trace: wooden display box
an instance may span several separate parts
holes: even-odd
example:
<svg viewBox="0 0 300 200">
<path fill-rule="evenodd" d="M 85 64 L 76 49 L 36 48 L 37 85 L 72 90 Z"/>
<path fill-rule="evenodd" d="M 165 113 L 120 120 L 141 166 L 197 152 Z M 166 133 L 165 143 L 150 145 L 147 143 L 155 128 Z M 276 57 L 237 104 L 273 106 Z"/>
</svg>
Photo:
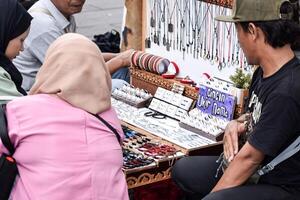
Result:
<svg viewBox="0 0 300 200">
<path fill-rule="evenodd" d="M 162 181 L 170 179 L 171 175 L 171 168 L 177 160 L 185 156 L 194 155 L 218 155 L 222 152 L 222 147 L 221 142 L 219 142 L 201 147 L 193 150 L 188 150 L 152 134 L 142 129 L 136 127 L 122 121 L 122 125 L 127 127 L 138 132 L 155 139 L 156 140 L 160 141 L 161 144 L 166 144 L 176 148 L 177 150 L 182 152 L 184 154 L 180 156 L 170 156 L 169 158 L 165 158 L 158 160 L 156 166 L 150 165 L 152 166 L 145 166 L 131 169 L 127 169 L 123 170 L 126 175 L 126 179 L 129 189 L 130 189 Z"/>
<path fill-rule="evenodd" d="M 129 189 L 157 182 L 166 180 L 170 178 L 170 171 L 172 166 L 175 162 L 177 160 L 182 157 L 186 155 L 188 155 L 188 153 L 185 149 L 175 145 L 163 139 L 153 135 L 142 129 L 136 127 L 122 121 L 122 125 L 145 135 L 148 137 L 152 138 L 157 141 L 158 141 L 162 144 L 166 144 L 175 148 L 183 153 L 181 156 L 170 156 L 169 158 L 165 158 L 161 159 L 155 161 L 157 165 L 152 165 L 134 168 L 132 169 L 125 169 L 123 170 L 126 175 L 126 179 L 128 186 Z"/>
<path fill-rule="evenodd" d="M 122 125 L 127 127 L 137 132 L 145 135 L 155 140 L 160 142 L 161 144 L 165 144 L 176 148 L 179 151 L 183 152 L 184 154 L 188 154 L 188 151 L 185 149 L 170 142 L 161 138 L 150 133 L 140 128 L 136 127 L 132 125 L 122 121 L 121 123 Z M 170 160 L 171 159 L 165 158 L 158 160 L 158 162 Z"/>
<path fill-rule="evenodd" d="M 185 86 L 185 89 L 183 94 L 184 96 L 192 98 L 193 100 L 197 100 L 198 96 L 198 90 L 197 90 L 193 87 L 186 84 L 181 84 L 178 80 L 174 79 L 165 79 L 160 76 L 153 73 L 148 72 L 144 70 L 141 70 L 137 68 L 133 67 L 130 68 L 131 76 L 131 81 L 130 81 L 132 85 L 138 88 L 144 89 L 151 93 L 153 95 L 154 95 L 158 87 L 161 87 L 171 91 L 172 88 L 174 83 L 180 84 Z"/>
</svg>

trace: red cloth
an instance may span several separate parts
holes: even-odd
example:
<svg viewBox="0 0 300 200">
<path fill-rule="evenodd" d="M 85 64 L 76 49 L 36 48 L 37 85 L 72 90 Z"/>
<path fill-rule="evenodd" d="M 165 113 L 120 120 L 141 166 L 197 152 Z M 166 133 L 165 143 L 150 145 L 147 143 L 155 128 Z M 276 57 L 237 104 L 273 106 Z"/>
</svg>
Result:
<svg viewBox="0 0 300 200">
<path fill-rule="evenodd" d="M 140 187 L 134 189 L 134 200 L 180 200 L 182 197 L 182 193 L 178 187 L 170 180 L 166 180 L 168 181 L 163 181 L 149 185 L 144 186 Z"/>
</svg>

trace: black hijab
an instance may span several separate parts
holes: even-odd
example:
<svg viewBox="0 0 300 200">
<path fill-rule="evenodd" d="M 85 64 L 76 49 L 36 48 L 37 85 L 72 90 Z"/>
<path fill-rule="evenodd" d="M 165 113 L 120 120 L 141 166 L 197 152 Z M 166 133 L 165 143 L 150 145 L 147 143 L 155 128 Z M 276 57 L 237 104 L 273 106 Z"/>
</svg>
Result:
<svg viewBox="0 0 300 200">
<path fill-rule="evenodd" d="M 8 45 L 11 40 L 19 36 L 25 32 L 29 28 L 32 18 L 30 14 L 26 11 L 24 7 L 15 0 L 1 0 L 0 7 L 0 67 L 4 68 L 11 76 L 12 80 L 15 84 L 18 91 L 24 95 L 26 95 L 25 90 L 21 87 L 22 81 L 22 75 L 9 59 L 5 56 L 5 52 Z"/>
</svg>

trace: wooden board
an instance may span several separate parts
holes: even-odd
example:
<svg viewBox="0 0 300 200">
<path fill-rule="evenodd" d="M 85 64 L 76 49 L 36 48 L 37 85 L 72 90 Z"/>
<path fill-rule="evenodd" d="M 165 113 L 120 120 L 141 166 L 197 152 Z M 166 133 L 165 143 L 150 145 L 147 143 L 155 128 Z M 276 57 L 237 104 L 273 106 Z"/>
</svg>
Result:
<svg viewBox="0 0 300 200">
<path fill-rule="evenodd" d="M 165 79 L 158 75 L 142 70 L 133 67 L 132 66 L 130 70 L 131 74 L 131 84 L 139 88 L 145 89 L 153 95 L 156 91 L 157 87 L 161 87 L 171 91 L 172 88 L 174 83 L 180 84 L 185 86 L 185 89 L 183 95 L 192 98 L 193 100 L 197 100 L 198 96 L 198 91 L 193 87 L 186 84 L 181 84 L 178 80 L 174 79 Z"/>
</svg>

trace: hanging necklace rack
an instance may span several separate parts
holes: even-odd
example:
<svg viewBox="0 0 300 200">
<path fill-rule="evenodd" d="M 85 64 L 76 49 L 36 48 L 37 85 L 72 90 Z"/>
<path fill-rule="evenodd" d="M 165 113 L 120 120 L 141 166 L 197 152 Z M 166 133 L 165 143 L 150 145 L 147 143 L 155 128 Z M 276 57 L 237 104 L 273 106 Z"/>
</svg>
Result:
<svg viewBox="0 0 300 200">
<path fill-rule="evenodd" d="M 228 15 L 231 11 L 228 9 L 232 3 L 232 0 L 204 0 L 200 1 L 192 0 L 151 0 L 148 2 L 150 11 L 148 12 L 149 26 L 145 42 L 146 48 L 151 48 L 151 43 L 164 47 L 168 51 L 181 51 L 183 60 L 185 60 L 187 55 L 191 56 L 195 59 L 202 59 L 207 61 L 214 67 L 221 71 L 227 67 L 239 67 L 248 71 L 250 68 L 247 63 L 245 57 L 240 49 L 236 35 L 236 31 L 232 24 L 233 23 L 221 23 L 215 20 L 215 16 L 222 15 Z"/>
</svg>

